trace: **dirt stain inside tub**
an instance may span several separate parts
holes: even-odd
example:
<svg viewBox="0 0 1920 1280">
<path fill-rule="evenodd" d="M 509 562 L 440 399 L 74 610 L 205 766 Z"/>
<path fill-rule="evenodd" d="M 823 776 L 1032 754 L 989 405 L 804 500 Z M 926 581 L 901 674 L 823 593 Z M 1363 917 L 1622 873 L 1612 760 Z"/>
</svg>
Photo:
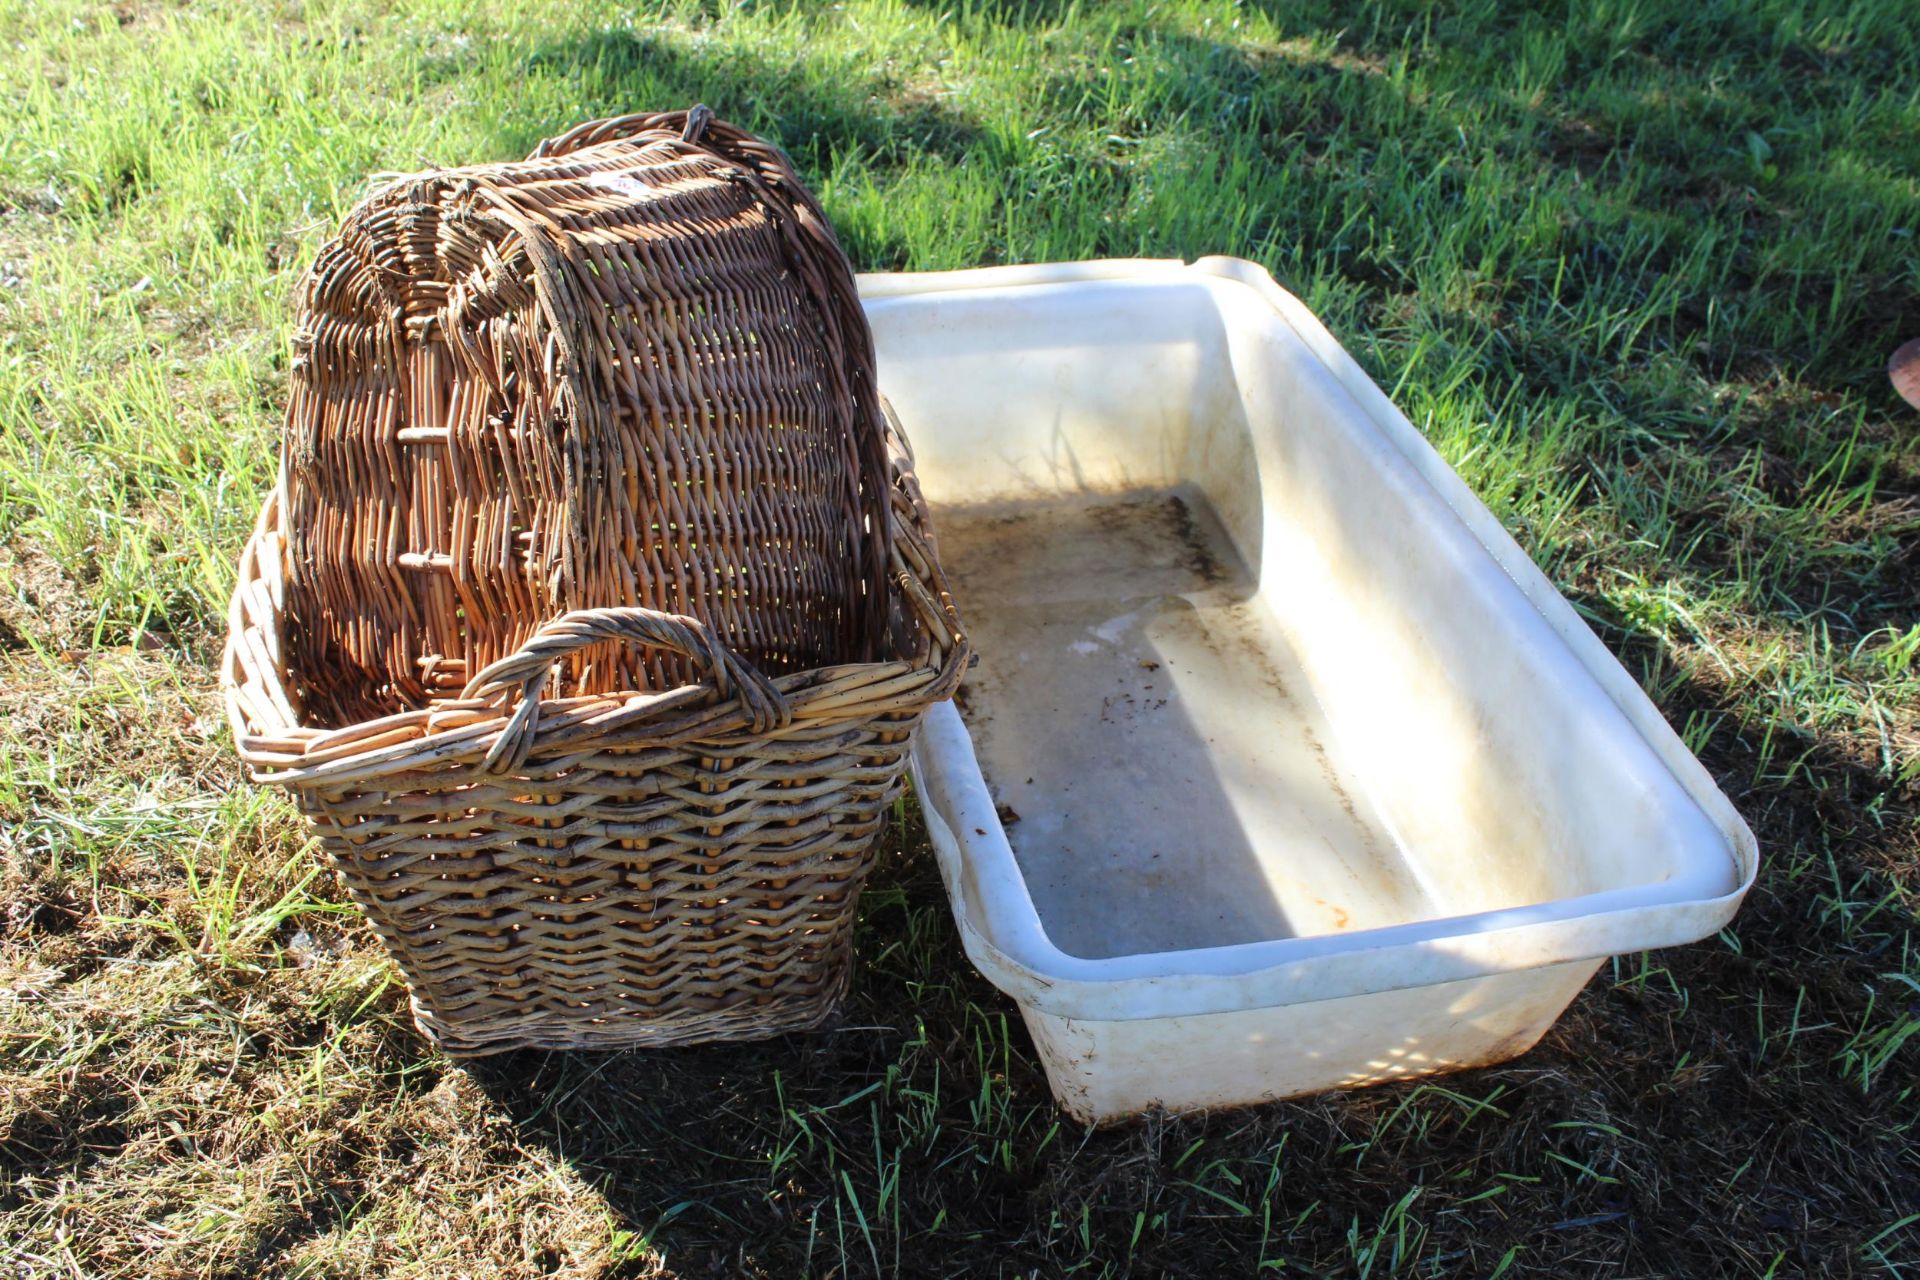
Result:
<svg viewBox="0 0 1920 1280">
<path fill-rule="evenodd" d="M 1050 938 L 1069 954 L 1094 957 L 1224 945 L 1369 928 L 1432 914 L 1431 905 L 1328 737 L 1325 720 L 1244 562 L 1202 497 L 1182 490 L 1088 502 L 939 512 L 942 551 L 980 658 L 960 706 L 996 800 L 1022 815 L 1006 831 Z"/>
</svg>

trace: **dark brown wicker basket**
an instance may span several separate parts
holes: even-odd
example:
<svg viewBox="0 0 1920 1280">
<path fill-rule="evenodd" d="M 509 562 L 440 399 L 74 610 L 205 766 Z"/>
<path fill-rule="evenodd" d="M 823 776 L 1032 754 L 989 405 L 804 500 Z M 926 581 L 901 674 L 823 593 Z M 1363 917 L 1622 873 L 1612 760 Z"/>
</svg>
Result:
<svg viewBox="0 0 1920 1280">
<path fill-rule="evenodd" d="M 698 110 L 599 122 L 543 144 L 531 160 L 422 174 L 388 184 L 353 211 L 302 282 L 283 458 L 290 656 L 310 715 L 341 725 L 423 704 L 524 644 L 538 626 L 572 608 L 639 605 L 702 618 L 738 654 L 770 674 L 874 657 L 884 625 L 887 465 L 869 333 L 848 265 L 824 217 L 778 150 Z M 695 675 L 684 658 L 627 649 L 568 658 L 559 687 L 573 693 L 671 687 Z"/>
<path fill-rule="evenodd" d="M 385 187 L 354 213 L 304 285 L 282 478 L 241 561 L 222 677 L 237 743 L 256 780 L 289 788 L 411 985 L 416 1022 L 448 1051 L 652 1045 L 763 1035 L 820 1024 L 845 989 L 856 900 L 922 712 L 957 686 L 967 653 L 901 436 L 888 430 L 852 276 L 824 220 L 777 151 L 697 112 L 602 122 L 548 143 L 529 162 L 423 175 Z"/>
</svg>

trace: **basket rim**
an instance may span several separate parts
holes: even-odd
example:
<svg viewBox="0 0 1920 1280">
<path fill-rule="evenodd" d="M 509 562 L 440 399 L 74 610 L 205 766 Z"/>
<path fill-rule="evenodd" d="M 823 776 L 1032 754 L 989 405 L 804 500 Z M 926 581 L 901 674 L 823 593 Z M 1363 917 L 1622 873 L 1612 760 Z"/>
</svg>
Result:
<svg viewBox="0 0 1920 1280">
<path fill-rule="evenodd" d="M 791 724 L 755 732 L 758 714 L 739 691 L 724 697 L 711 680 L 660 690 L 634 690 L 538 699 L 538 726 L 516 772 L 559 773 L 570 754 L 709 743 L 734 755 L 751 753 L 754 745 L 842 722 L 919 711 L 957 691 L 972 651 L 937 553 L 906 437 L 883 397 L 889 459 L 891 546 L 888 584 L 925 630 L 923 650 L 910 659 L 836 664 L 766 678 L 792 711 Z M 300 789 L 363 786 L 377 779 L 482 766 L 513 727 L 505 693 L 485 699 L 441 699 L 434 705 L 328 729 L 305 725 L 290 693 L 281 630 L 285 601 L 285 532 L 281 526 L 284 478 L 276 476 L 239 559 L 220 669 L 220 685 L 235 746 L 253 781 Z"/>
</svg>

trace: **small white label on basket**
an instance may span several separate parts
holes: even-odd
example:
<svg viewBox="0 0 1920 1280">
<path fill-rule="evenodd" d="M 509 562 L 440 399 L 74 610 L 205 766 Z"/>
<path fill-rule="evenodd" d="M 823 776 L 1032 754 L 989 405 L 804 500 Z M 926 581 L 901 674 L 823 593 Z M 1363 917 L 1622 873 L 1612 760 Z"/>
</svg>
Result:
<svg viewBox="0 0 1920 1280">
<path fill-rule="evenodd" d="M 647 186 L 629 174 L 617 172 L 593 172 L 584 179 L 588 185 L 611 191 L 631 199 L 645 201 L 658 198 L 661 193 L 655 188 Z"/>
</svg>

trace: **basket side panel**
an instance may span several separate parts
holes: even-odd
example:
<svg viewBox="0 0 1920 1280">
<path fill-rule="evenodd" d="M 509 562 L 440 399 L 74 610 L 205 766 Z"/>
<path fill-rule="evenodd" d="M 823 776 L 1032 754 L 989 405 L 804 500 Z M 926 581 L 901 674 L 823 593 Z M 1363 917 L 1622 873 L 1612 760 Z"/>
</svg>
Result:
<svg viewBox="0 0 1920 1280">
<path fill-rule="evenodd" d="M 837 372 L 843 355 L 789 268 L 781 219 L 758 192 L 716 157 L 668 142 L 610 144 L 557 161 L 553 182 L 512 191 L 530 218 L 564 216 L 583 260 L 575 288 L 581 304 L 558 317 L 578 330 L 578 412 L 607 417 L 580 432 L 579 473 L 567 477 L 575 544 L 564 592 L 568 608 L 637 604 L 696 615 L 717 629 L 730 649 L 772 674 L 871 657 L 875 648 L 867 505 L 859 480 L 861 436 Z M 625 651 L 584 660 L 568 672 L 567 689 L 668 688 L 691 677 L 671 656 Z M 609 191 L 645 168 L 657 195 L 635 205 Z"/>
<path fill-rule="evenodd" d="M 555 608 L 550 578 L 537 567 L 560 539 L 540 494 L 555 490 L 562 449 L 551 381 L 542 377 L 542 339 L 534 297 L 521 284 L 508 228 L 478 217 L 448 216 L 446 185 L 427 181 L 378 193 L 352 215 L 339 237 L 327 245 L 301 284 L 290 393 L 283 435 L 289 668 L 311 724 L 339 727 L 417 705 L 460 686 L 478 658 L 511 650 Z M 438 321 L 452 308 L 467 318 L 457 331 Z"/>
<path fill-rule="evenodd" d="M 417 1022 L 450 1053 L 481 1053 L 519 1047 L 588 1048 L 671 1044 L 769 1034 L 816 1025 L 828 1018 L 847 985 L 854 919 L 875 844 L 900 785 L 917 709 L 858 720 L 800 725 L 772 738 L 705 747 L 740 752 L 726 756 L 614 746 L 572 755 L 558 772 L 530 764 L 528 778 L 480 781 L 461 769 L 418 779 L 412 791 L 306 793 L 301 799 L 340 873 L 410 982 Z"/>
</svg>

